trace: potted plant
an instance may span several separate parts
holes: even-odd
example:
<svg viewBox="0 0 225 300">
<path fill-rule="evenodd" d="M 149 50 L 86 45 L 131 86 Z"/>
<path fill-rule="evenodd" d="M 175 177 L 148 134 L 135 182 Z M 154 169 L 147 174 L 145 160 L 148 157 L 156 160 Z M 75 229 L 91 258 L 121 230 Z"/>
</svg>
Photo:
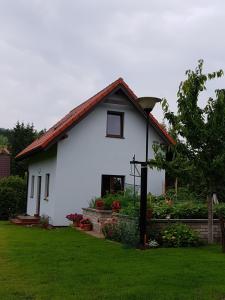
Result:
<svg viewBox="0 0 225 300">
<path fill-rule="evenodd" d="M 92 225 L 91 221 L 87 218 L 83 218 L 80 222 L 80 228 L 85 231 L 91 231 L 92 229 Z"/>
<path fill-rule="evenodd" d="M 105 203 L 103 199 L 97 199 L 95 202 L 95 208 L 99 210 L 103 210 L 104 208 Z"/>
<path fill-rule="evenodd" d="M 73 213 L 75 214 L 70 214 L 66 216 L 67 219 L 73 222 L 74 227 L 78 227 L 80 226 L 80 222 L 83 218 L 83 215 L 81 214 Z"/>
<path fill-rule="evenodd" d="M 119 212 L 119 211 L 121 208 L 121 202 L 118 200 L 116 200 L 112 202 L 112 211 L 115 212 Z"/>
</svg>

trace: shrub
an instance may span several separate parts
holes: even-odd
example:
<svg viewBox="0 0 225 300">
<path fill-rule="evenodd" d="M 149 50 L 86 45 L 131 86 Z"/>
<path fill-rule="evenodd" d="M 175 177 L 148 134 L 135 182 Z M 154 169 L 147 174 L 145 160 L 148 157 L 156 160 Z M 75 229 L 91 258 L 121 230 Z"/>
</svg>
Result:
<svg viewBox="0 0 225 300">
<path fill-rule="evenodd" d="M 138 202 L 135 206 L 133 203 L 129 203 L 128 206 L 125 207 L 120 210 L 120 213 L 127 216 L 132 217 L 138 217 L 139 215 L 139 204 Z"/>
<path fill-rule="evenodd" d="M 159 219 L 163 219 L 169 216 L 170 218 L 177 219 L 198 219 L 207 218 L 208 214 L 208 210 L 206 204 L 201 203 L 187 202 L 180 203 L 176 203 L 172 205 L 169 205 L 164 201 L 156 204 L 155 202 L 152 206 L 153 208 L 153 218 Z"/>
<path fill-rule="evenodd" d="M 196 246 L 200 245 L 200 241 L 199 236 L 195 231 L 188 226 L 184 224 L 176 224 L 168 226 L 166 229 L 163 230 L 162 235 L 163 246 L 168 247 L 187 247 Z"/>
<path fill-rule="evenodd" d="M 225 203 L 221 203 L 214 206 L 214 215 L 217 217 L 221 218 L 225 218 Z"/>
<path fill-rule="evenodd" d="M 170 215 L 173 209 L 173 207 L 169 205 L 164 201 L 164 202 L 158 204 L 154 204 L 152 205 L 153 211 L 153 218 L 161 219 L 165 219 L 168 215 Z"/>
<path fill-rule="evenodd" d="M 198 203 L 187 202 L 185 203 L 176 204 L 172 207 L 171 216 L 173 218 L 182 219 L 180 218 L 187 219 L 196 219 L 207 218 L 208 214 L 208 210 L 206 204 Z"/>
<path fill-rule="evenodd" d="M 26 210 L 26 181 L 18 176 L 9 176 L 11 177 L 7 177 L 0 180 L 0 219 L 5 220 L 16 215 L 17 214 L 24 213 Z"/>
<path fill-rule="evenodd" d="M 189 189 L 184 187 L 181 187 L 177 189 L 177 195 L 175 189 L 169 189 L 166 193 L 166 198 L 168 198 L 172 200 L 174 202 L 180 203 L 181 202 L 201 202 L 202 199 L 199 199 L 199 198 L 196 193 L 195 193 Z"/>
<path fill-rule="evenodd" d="M 198 203 L 203 201 L 203 203 L 205 199 L 203 199 L 194 192 L 189 189 L 184 187 L 181 187 L 177 189 L 177 195 L 175 189 L 168 189 L 165 195 L 156 196 L 149 194 L 147 199 L 153 203 L 157 203 L 164 202 L 166 198 L 167 199 L 171 199 L 173 203 L 191 202 Z"/>
<path fill-rule="evenodd" d="M 106 239 L 114 240 L 115 241 L 120 242 L 123 244 L 131 246 L 137 246 L 138 242 L 138 227 L 136 223 L 135 222 L 123 221 L 119 221 L 117 224 L 115 221 L 111 221 L 104 224 L 102 231 Z"/>
</svg>

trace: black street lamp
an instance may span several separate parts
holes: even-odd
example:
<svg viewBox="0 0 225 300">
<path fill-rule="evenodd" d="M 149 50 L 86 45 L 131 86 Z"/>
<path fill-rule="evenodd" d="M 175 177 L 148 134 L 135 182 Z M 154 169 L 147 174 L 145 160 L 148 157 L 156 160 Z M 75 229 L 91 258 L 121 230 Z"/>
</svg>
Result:
<svg viewBox="0 0 225 300">
<path fill-rule="evenodd" d="M 149 128 L 149 115 L 150 113 L 153 109 L 156 103 L 161 101 L 161 99 L 154 97 L 142 97 L 137 99 L 137 100 L 139 104 L 145 112 L 146 116 L 146 154 L 145 161 L 143 162 L 139 162 L 141 165 L 141 183 L 140 212 L 139 221 L 140 239 L 139 244 L 140 248 L 144 249 L 146 244 L 146 223 L 147 201 L 147 194 L 148 162 L 148 150 Z"/>
</svg>

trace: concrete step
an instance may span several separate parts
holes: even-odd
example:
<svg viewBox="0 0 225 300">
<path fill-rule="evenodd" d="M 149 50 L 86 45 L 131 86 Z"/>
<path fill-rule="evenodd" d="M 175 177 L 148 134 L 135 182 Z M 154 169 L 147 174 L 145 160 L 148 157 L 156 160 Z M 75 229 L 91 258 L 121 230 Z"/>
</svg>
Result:
<svg viewBox="0 0 225 300">
<path fill-rule="evenodd" d="M 20 215 L 15 218 L 10 220 L 11 222 L 12 223 L 18 225 L 32 225 L 39 224 L 40 222 L 40 217 L 30 216 L 26 216 Z"/>
<path fill-rule="evenodd" d="M 25 224 L 39 224 L 40 222 L 40 217 L 30 216 L 26 216 L 20 215 L 15 218 L 19 220 L 20 220 Z"/>
<path fill-rule="evenodd" d="M 17 225 L 23 225 L 23 222 L 21 220 L 17 219 L 10 219 L 10 222 Z"/>
</svg>

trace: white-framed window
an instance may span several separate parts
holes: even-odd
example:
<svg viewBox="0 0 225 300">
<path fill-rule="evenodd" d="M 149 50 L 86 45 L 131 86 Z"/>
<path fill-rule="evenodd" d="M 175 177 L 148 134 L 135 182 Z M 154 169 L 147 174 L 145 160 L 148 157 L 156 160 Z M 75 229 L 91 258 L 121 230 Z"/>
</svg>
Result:
<svg viewBox="0 0 225 300">
<path fill-rule="evenodd" d="M 31 185 L 30 194 L 30 198 L 33 198 L 34 196 L 34 189 L 35 181 L 35 177 L 36 176 L 32 175 L 31 180 Z"/>
<path fill-rule="evenodd" d="M 45 176 L 45 198 L 46 200 L 49 196 L 49 191 L 50 179 L 50 175 L 48 172 Z"/>
</svg>

